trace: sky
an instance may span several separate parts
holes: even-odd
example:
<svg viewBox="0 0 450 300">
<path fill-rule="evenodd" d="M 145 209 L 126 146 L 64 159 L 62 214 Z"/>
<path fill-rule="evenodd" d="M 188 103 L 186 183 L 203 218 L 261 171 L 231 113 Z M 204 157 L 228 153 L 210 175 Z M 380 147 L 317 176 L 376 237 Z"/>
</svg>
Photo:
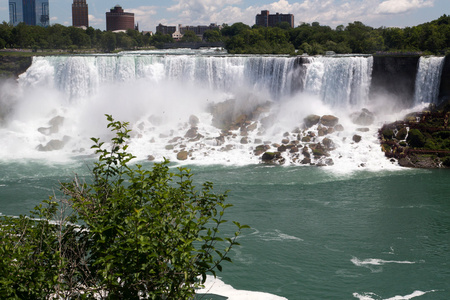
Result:
<svg viewBox="0 0 450 300">
<path fill-rule="evenodd" d="M 450 15 L 450 0 L 302 0 L 298 1 L 288 0 L 257 0 L 251 1 L 245 0 L 108 0 L 88 0 L 90 26 L 103 30 L 106 28 L 105 13 L 118 4 L 122 6 L 125 11 L 135 13 L 135 20 L 139 25 L 140 31 L 156 31 L 156 27 L 159 23 L 174 26 L 179 24 L 196 26 L 197 25 L 208 25 L 212 23 L 232 25 L 237 22 L 242 22 L 251 26 L 255 24 L 255 16 L 262 10 L 268 10 L 272 13 L 294 14 L 295 26 L 305 23 L 318 22 L 322 25 L 327 25 L 333 28 L 357 21 L 376 28 L 383 26 L 390 27 L 405 27 L 418 25 L 436 19 L 444 14 Z M 67 26 L 72 25 L 71 10 L 72 0 L 49 0 L 51 24 L 58 23 Z M 0 0 L 0 20 L 9 22 L 8 0 Z"/>
</svg>

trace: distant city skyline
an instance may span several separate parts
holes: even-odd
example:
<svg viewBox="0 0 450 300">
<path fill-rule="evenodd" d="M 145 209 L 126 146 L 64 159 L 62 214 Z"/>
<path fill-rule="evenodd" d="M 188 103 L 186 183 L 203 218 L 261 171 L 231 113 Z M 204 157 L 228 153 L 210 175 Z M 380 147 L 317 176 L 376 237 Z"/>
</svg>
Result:
<svg viewBox="0 0 450 300">
<path fill-rule="evenodd" d="M 356 20 L 373 27 L 403 27 L 412 26 L 428 22 L 450 12 L 449 0 L 309 0 L 298 1 L 286 0 L 273 1 L 263 0 L 224 0 L 219 2 L 212 0 L 177 0 L 169 1 L 157 0 L 153 1 L 143 0 L 112 1 L 106 0 L 86 0 L 89 7 L 89 25 L 102 30 L 106 29 L 105 13 L 117 4 L 121 5 L 126 11 L 135 14 L 135 20 L 139 25 L 140 30 L 154 31 L 159 23 L 166 25 L 207 25 L 211 23 L 221 24 L 226 23 L 230 25 L 236 22 L 242 22 L 251 26 L 255 24 L 255 16 L 263 10 L 268 10 L 272 13 L 291 14 L 295 15 L 295 27 L 304 22 L 309 23 L 316 22 L 334 28 L 339 25 L 346 25 Z M 49 0 L 50 14 L 50 24 L 72 25 L 72 6 L 73 0 Z M 0 5 L 0 20 L 9 22 L 9 0 L 1 0 Z"/>
</svg>

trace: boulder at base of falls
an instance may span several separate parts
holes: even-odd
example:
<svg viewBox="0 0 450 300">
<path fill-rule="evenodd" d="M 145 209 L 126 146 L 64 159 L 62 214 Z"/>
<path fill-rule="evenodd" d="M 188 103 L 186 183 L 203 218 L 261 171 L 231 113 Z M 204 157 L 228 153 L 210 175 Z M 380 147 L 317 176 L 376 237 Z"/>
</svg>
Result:
<svg viewBox="0 0 450 300">
<path fill-rule="evenodd" d="M 332 140 L 328 138 L 324 138 L 322 141 L 322 143 L 326 150 L 333 150 L 335 149 L 335 145 L 333 141 Z"/>
<path fill-rule="evenodd" d="M 320 123 L 325 126 L 329 127 L 333 127 L 337 125 L 339 121 L 339 118 L 336 117 L 331 115 L 325 115 L 320 118 Z"/>
<path fill-rule="evenodd" d="M 186 132 L 185 137 L 186 138 L 194 138 L 196 137 L 198 132 L 197 133 L 198 128 L 197 127 L 193 127 L 191 128 Z"/>
<path fill-rule="evenodd" d="M 182 161 L 187 160 L 188 156 L 189 153 L 187 151 L 183 150 L 177 153 L 177 159 Z"/>
<path fill-rule="evenodd" d="M 343 125 L 339 124 L 337 124 L 334 128 L 335 131 L 341 131 L 339 132 L 344 131 L 344 129 Z"/>
<path fill-rule="evenodd" d="M 309 128 L 319 123 L 320 119 L 320 116 L 316 115 L 310 115 L 305 118 L 304 119 L 304 123 L 306 128 Z"/>
<path fill-rule="evenodd" d="M 42 127 L 38 128 L 38 131 L 43 134 L 46 135 L 50 135 L 56 133 L 60 132 L 59 131 L 60 126 L 62 125 L 64 121 L 64 117 L 59 116 L 55 116 L 57 117 L 52 118 L 49 122 L 50 127 Z"/>
<path fill-rule="evenodd" d="M 270 149 L 270 146 L 268 145 L 260 145 L 256 146 L 256 147 L 254 151 L 254 155 L 258 156 L 262 154 L 269 149 Z"/>
<path fill-rule="evenodd" d="M 352 139 L 355 143 L 359 143 L 361 141 L 362 137 L 359 135 L 354 135 Z"/>
<path fill-rule="evenodd" d="M 361 112 L 356 112 L 351 114 L 350 117 L 353 123 L 358 125 L 367 126 L 372 125 L 375 119 L 375 117 L 373 113 L 368 110 L 364 108 L 363 108 Z"/>
<path fill-rule="evenodd" d="M 329 155 L 322 145 L 319 143 L 315 144 L 311 144 L 310 147 L 313 153 L 313 155 L 315 158 L 319 158 L 323 156 L 329 156 Z"/>
<path fill-rule="evenodd" d="M 262 155 L 261 159 L 263 163 L 268 164 L 284 164 L 285 160 L 281 155 L 281 153 L 279 152 L 266 152 Z"/>
<path fill-rule="evenodd" d="M 65 144 L 71 139 L 67 136 L 64 136 L 63 140 L 57 140 L 55 139 L 50 141 L 44 146 L 41 144 L 37 146 L 37 150 L 40 151 L 45 152 L 59 150 L 63 148 L 64 148 Z"/>
<path fill-rule="evenodd" d="M 189 123 L 191 127 L 195 127 L 197 126 L 199 122 L 199 118 L 197 116 L 193 115 L 192 114 L 189 118 Z"/>
</svg>

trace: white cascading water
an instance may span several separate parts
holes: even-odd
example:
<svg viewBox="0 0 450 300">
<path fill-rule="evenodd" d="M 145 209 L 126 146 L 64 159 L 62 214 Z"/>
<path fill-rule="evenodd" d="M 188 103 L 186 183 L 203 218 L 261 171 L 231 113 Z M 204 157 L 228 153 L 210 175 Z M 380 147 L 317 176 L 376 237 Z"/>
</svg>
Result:
<svg viewBox="0 0 450 300">
<path fill-rule="evenodd" d="M 324 57 L 318 57 L 312 58 L 308 68 L 304 90 L 316 94 L 320 95 L 323 102 L 334 107 L 350 108 L 355 107 L 363 107 L 367 104 L 372 72 L 373 57 L 352 56 L 348 57 L 338 57 L 334 58 Z"/>
<path fill-rule="evenodd" d="M 35 57 L 31 67 L 19 77 L 19 85 L 10 87 L 7 116 L 1 119 L 0 142 L 6 146 L 0 148 L 0 158 L 5 160 L 29 158 L 64 159 L 92 153 L 90 137 L 106 138 L 110 135 L 104 114 L 111 114 L 117 120 L 130 122 L 132 137 L 129 148 L 140 160 L 152 156 L 158 161 L 165 157 L 177 162 L 177 152 L 189 151 L 188 160 L 179 163 L 212 164 L 254 164 L 262 161 L 253 152 L 258 145 L 265 144 L 270 146 L 269 151 L 276 151 L 274 144 L 281 144 L 283 139 L 298 140 L 312 132 L 316 134 L 311 143 L 321 142 L 326 136 L 319 136 L 319 125 L 302 131 L 303 119 L 310 114 L 337 116 L 345 130 L 328 134 L 336 149 L 329 153 L 333 163 L 329 168 L 340 171 L 360 168 L 375 169 L 397 168 L 381 153 L 377 138 L 377 130 L 387 118 L 382 111 L 372 111 L 376 114 L 374 124 L 365 126 L 353 124 L 349 115 L 364 108 L 372 109 L 368 98 L 373 58 L 361 56 L 305 58 L 306 63 L 298 64 L 298 58 L 282 56 L 234 56 L 214 52 L 190 51 L 182 52 L 151 52 L 125 53 L 117 55 Z M 220 140 L 221 130 L 214 126 L 210 106 L 232 100 L 232 115 L 237 116 L 254 112 L 255 108 L 270 101 L 270 110 L 261 110 L 250 125 L 254 127 L 243 135 L 238 128 Z M 197 132 L 200 138 L 187 138 L 186 134 L 192 125 L 189 121 L 191 115 L 198 117 Z M 301 154 L 293 156 L 287 152 L 282 154 L 288 164 L 300 164 Z M 362 137 L 361 142 L 354 142 L 353 138 L 356 134 Z M 321 164 L 323 159 L 313 159 L 312 163 Z M 301 147 L 309 144 L 300 142 Z M 55 151 L 37 151 L 43 149 Z"/>
<path fill-rule="evenodd" d="M 418 72 L 416 78 L 414 100 L 415 105 L 418 105 L 422 103 L 432 103 L 437 104 L 438 100 L 441 78 L 445 57 L 420 57 L 419 62 L 418 68 Z"/>
</svg>

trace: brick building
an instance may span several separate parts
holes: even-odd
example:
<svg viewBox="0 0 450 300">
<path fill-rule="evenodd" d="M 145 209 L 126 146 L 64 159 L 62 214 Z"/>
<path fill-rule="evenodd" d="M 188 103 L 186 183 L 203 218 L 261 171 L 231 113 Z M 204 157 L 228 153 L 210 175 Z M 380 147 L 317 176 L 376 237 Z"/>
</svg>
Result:
<svg viewBox="0 0 450 300">
<path fill-rule="evenodd" d="M 106 27 L 107 31 L 115 31 L 122 30 L 135 29 L 135 26 L 134 13 L 130 13 L 124 12 L 124 11 L 120 5 L 117 5 L 113 8 L 111 8 L 110 12 L 106 12 Z"/>
<path fill-rule="evenodd" d="M 156 32 L 158 32 L 162 34 L 169 34 L 171 35 L 176 32 L 176 26 L 167 26 L 160 24 L 156 27 Z"/>
<path fill-rule="evenodd" d="M 72 6 L 72 23 L 74 27 L 78 27 L 87 28 L 89 27 L 88 12 L 88 5 L 85 0 L 74 0 Z"/>
<path fill-rule="evenodd" d="M 193 31 L 197 36 L 202 37 L 205 31 L 214 29 L 218 29 L 218 30 L 222 29 L 222 26 L 216 24 L 216 23 L 212 23 L 208 26 L 204 25 L 194 26 L 185 26 L 183 27 L 180 23 L 179 26 L 179 30 L 181 34 L 183 34 L 187 31 Z"/>
<path fill-rule="evenodd" d="M 294 15 L 290 14 L 280 14 L 278 13 L 274 14 L 270 14 L 268 10 L 264 10 L 260 12 L 262 13 L 256 15 L 256 25 L 266 27 L 274 27 L 283 22 L 287 22 L 291 27 L 292 28 L 294 28 Z"/>
</svg>

